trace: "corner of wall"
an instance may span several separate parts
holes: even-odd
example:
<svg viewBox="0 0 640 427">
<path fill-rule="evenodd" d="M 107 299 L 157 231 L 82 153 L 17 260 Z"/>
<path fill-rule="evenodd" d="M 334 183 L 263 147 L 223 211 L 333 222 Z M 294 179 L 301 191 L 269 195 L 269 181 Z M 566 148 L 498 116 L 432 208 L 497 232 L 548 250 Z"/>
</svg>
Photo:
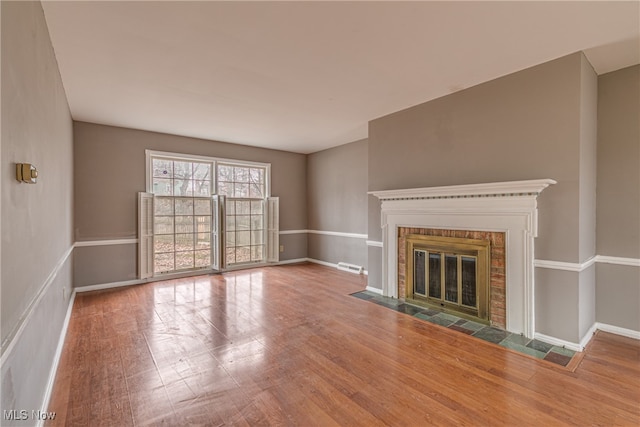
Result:
<svg viewBox="0 0 640 427">
<path fill-rule="evenodd" d="M 640 96 L 640 64 L 598 75 L 597 146 L 597 194 L 596 239 L 598 257 L 601 261 L 596 264 L 595 297 L 595 317 L 599 325 L 605 325 L 607 330 L 615 333 L 629 331 L 640 333 L 640 260 L 640 143 Z"/>
<path fill-rule="evenodd" d="M 580 125 L 579 178 L 579 240 L 578 263 L 584 263 L 596 257 L 596 203 L 597 163 L 597 108 L 598 82 L 596 73 L 584 54 L 580 54 Z M 596 265 L 592 265 L 578 273 L 578 338 L 582 339 L 594 324 L 596 308 L 595 275 Z"/>
</svg>

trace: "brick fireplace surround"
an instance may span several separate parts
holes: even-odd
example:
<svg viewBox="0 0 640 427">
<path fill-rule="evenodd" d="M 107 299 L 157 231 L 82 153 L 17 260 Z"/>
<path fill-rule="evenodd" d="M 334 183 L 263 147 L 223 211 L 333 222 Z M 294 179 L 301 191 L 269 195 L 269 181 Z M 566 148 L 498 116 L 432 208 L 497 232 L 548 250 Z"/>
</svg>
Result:
<svg viewBox="0 0 640 427">
<path fill-rule="evenodd" d="M 505 232 L 494 232 L 463 230 L 454 230 L 427 228 L 420 228 L 398 227 L 398 298 L 404 300 L 406 296 L 406 284 L 405 280 L 406 264 L 406 247 L 405 236 L 412 234 L 473 239 L 487 240 L 491 242 L 490 259 L 490 282 L 489 305 L 490 321 L 491 325 L 499 328 L 506 329 L 506 305 L 505 290 L 506 286 L 505 275 Z"/>
</svg>

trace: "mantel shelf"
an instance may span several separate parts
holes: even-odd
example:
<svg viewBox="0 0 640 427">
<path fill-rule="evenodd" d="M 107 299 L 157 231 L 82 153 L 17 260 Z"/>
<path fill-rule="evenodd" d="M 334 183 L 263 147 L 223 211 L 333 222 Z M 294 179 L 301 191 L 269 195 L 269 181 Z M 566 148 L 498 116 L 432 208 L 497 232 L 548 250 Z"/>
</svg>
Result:
<svg viewBox="0 0 640 427">
<path fill-rule="evenodd" d="M 529 180 L 474 184 L 432 187 L 408 189 L 373 191 L 367 193 L 377 197 L 382 201 L 387 200 L 442 198 L 479 197 L 497 197 L 531 195 L 537 195 L 548 186 L 557 183 L 552 179 L 540 179 L 536 180 Z"/>
</svg>

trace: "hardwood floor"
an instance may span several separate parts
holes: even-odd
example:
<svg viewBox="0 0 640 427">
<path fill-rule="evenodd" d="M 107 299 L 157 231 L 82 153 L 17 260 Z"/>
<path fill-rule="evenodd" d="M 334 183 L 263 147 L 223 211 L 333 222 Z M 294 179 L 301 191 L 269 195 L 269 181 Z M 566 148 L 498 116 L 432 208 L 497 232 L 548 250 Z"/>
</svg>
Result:
<svg viewBox="0 0 640 427">
<path fill-rule="evenodd" d="M 252 269 L 224 274 L 168 281 L 77 295 L 49 409 L 58 415 L 49 425 L 103 425 L 107 426 L 152 425 L 354 425 L 473 425 L 537 425 L 640 425 L 640 341 L 600 332 L 594 338 L 574 372 L 349 296 L 365 287 L 367 278 L 312 264 Z"/>
</svg>

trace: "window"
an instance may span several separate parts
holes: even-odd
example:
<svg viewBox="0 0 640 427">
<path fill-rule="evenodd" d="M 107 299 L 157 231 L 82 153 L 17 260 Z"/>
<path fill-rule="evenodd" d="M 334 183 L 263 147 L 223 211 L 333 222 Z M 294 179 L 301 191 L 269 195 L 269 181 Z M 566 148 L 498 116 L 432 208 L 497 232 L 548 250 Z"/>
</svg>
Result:
<svg viewBox="0 0 640 427">
<path fill-rule="evenodd" d="M 200 269 L 216 269 L 237 265 L 277 260 L 277 253 L 271 253 L 277 245 L 277 198 L 269 198 L 269 176 L 270 168 L 268 164 L 238 161 L 151 151 L 147 150 L 147 193 L 140 193 L 140 276 L 147 277 L 162 274 Z"/>
<path fill-rule="evenodd" d="M 259 262 L 264 260 L 264 236 L 265 232 L 264 223 L 264 204 L 262 200 L 240 199 L 233 198 L 226 201 L 225 206 L 225 243 L 225 253 L 227 265 L 239 264 L 249 262 Z"/>
<path fill-rule="evenodd" d="M 162 273 L 211 267 L 211 245 L 212 213 L 210 196 L 212 188 L 211 163 L 176 160 L 152 156 L 151 163 L 154 200 L 154 273 Z"/>
<path fill-rule="evenodd" d="M 153 188 L 152 193 L 159 196 L 178 196 L 201 197 L 209 197 L 212 193 L 212 163 L 180 161 L 156 157 L 152 158 Z"/>
<path fill-rule="evenodd" d="M 161 273 L 189 269 L 209 267 L 211 263 L 211 238 L 212 218 L 211 203 L 209 199 L 178 197 L 163 197 L 157 196 L 154 202 L 154 273 Z"/>
<path fill-rule="evenodd" d="M 240 198 L 263 199 L 265 196 L 265 167 L 249 167 L 226 164 L 217 164 L 218 194 L 228 196 L 226 197 Z"/>
<path fill-rule="evenodd" d="M 265 167 L 251 167 L 219 163 L 217 167 L 217 173 L 218 193 L 227 197 L 225 205 L 225 256 L 227 265 L 264 261 L 265 248 L 264 205 L 265 183 Z"/>
</svg>

